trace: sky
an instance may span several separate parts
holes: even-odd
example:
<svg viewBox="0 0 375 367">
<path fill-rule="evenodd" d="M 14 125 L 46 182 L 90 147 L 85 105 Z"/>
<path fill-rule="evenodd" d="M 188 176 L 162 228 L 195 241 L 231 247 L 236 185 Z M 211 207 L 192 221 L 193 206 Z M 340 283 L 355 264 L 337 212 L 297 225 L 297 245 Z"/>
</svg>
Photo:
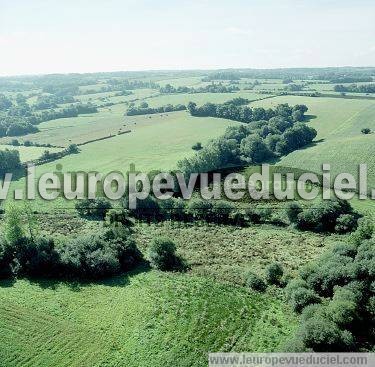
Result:
<svg viewBox="0 0 375 367">
<path fill-rule="evenodd" d="M 350 66 L 375 66 L 375 1 L 370 0 L 182 0 L 40 0 L 0 0 L 0 75 L 39 74 L 131 70 L 249 68 Z"/>
</svg>

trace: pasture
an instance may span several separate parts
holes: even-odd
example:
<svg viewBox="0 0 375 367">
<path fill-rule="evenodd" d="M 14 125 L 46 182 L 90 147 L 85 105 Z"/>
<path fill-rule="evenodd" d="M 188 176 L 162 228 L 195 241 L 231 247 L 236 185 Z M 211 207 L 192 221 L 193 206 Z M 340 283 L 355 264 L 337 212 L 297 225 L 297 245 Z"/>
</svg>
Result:
<svg viewBox="0 0 375 367">
<path fill-rule="evenodd" d="M 51 366 L 88 367 L 103 365 L 110 366 L 165 366 L 204 366 L 207 362 L 207 352 L 211 350 L 232 351 L 268 351 L 277 350 L 293 332 L 297 325 L 297 319 L 283 302 L 271 295 L 261 295 L 238 287 L 217 283 L 212 280 L 185 274 L 171 274 L 154 271 L 139 272 L 99 282 L 84 284 L 67 284 L 50 281 L 36 281 L 18 280 L 14 283 L 0 281 L 0 359 L 2 367 L 47 367 Z"/>
<path fill-rule="evenodd" d="M 366 126 L 375 131 L 375 101 L 355 99 L 339 99 L 324 97 L 279 96 L 274 98 L 253 102 L 254 106 L 272 107 L 280 103 L 299 104 L 306 104 L 309 108 L 308 114 L 311 118 L 308 124 L 316 129 L 318 134 L 314 144 L 303 149 L 295 151 L 282 158 L 277 164 L 282 166 L 298 168 L 320 173 L 322 163 L 330 163 L 333 176 L 343 172 L 352 173 L 356 178 L 358 171 L 358 165 L 365 162 L 368 166 L 369 182 L 375 188 L 375 162 L 374 158 L 375 148 L 375 134 L 363 135 L 360 130 Z"/>
<path fill-rule="evenodd" d="M 30 147 L 23 146 L 1 145 L 0 146 L 0 150 L 4 150 L 6 149 L 19 151 L 20 155 L 20 158 L 21 162 L 25 162 L 37 159 L 42 155 L 45 150 L 47 150 L 51 152 L 52 153 L 61 151 L 61 149 L 59 148 L 50 148 L 40 147 L 28 146 Z"/>
</svg>

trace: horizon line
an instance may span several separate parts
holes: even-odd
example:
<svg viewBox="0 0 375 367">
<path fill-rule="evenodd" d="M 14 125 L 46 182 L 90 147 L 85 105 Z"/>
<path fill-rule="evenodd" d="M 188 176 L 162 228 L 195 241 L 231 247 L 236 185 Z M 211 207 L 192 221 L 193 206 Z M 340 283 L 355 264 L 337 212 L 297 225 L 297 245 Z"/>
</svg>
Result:
<svg viewBox="0 0 375 367">
<path fill-rule="evenodd" d="M 179 68 L 157 69 L 151 69 L 121 70 L 104 71 L 70 72 L 39 73 L 12 74 L 6 75 L 0 75 L 0 79 L 4 78 L 21 77 L 39 77 L 55 75 L 86 75 L 95 74 L 126 73 L 137 73 L 168 72 L 201 72 L 224 71 L 230 70 L 233 71 L 237 71 L 256 70 L 260 71 L 281 70 L 294 70 L 305 69 L 309 70 L 320 69 L 343 69 L 347 68 L 356 69 L 375 69 L 375 66 L 366 65 L 364 66 L 357 66 L 345 65 L 343 66 L 312 66 L 280 67 L 264 68 L 250 67 L 238 67 L 216 68 Z"/>
</svg>

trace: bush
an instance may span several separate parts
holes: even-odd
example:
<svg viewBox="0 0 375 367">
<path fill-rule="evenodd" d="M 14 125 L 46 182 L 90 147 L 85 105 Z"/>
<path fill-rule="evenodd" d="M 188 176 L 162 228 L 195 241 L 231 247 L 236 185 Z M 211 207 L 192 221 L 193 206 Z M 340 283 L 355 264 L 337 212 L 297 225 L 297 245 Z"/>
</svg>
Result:
<svg viewBox="0 0 375 367">
<path fill-rule="evenodd" d="M 130 215 L 138 219 L 142 219 L 150 221 L 152 220 L 159 219 L 161 215 L 161 210 L 159 202 L 154 198 L 149 196 L 142 200 L 137 198 L 136 202 L 136 208 L 132 209 L 129 209 Z M 128 203 L 125 199 L 124 203 L 124 207 L 128 210 Z"/>
<path fill-rule="evenodd" d="M 132 227 L 134 224 L 132 220 L 130 219 L 128 210 L 122 209 L 110 209 L 107 213 L 105 218 L 106 222 L 109 226 L 119 226 Z"/>
<path fill-rule="evenodd" d="M 237 226 L 243 227 L 247 225 L 246 214 L 241 210 L 233 210 L 231 214 L 230 219 L 232 223 L 233 224 Z"/>
<path fill-rule="evenodd" d="M 79 215 L 83 217 L 101 220 L 104 220 L 108 212 L 112 207 L 111 203 L 107 199 L 103 198 L 98 198 L 94 199 L 88 199 L 80 200 L 74 205 Z"/>
<path fill-rule="evenodd" d="M 171 199 L 161 200 L 158 202 L 160 209 L 160 215 L 162 219 L 167 220 L 182 220 L 186 219 L 185 208 L 185 203 L 183 199 L 179 198 L 175 199 L 176 198 L 169 198 Z"/>
<path fill-rule="evenodd" d="M 183 268 L 182 260 L 176 255 L 176 246 L 174 242 L 169 239 L 165 237 L 158 237 L 153 240 L 150 247 L 149 253 L 149 257 L 151 266 L 155 268 L 163 271 L 167 271 L 180 270 Z"/>
<path fill-rule="evenodd" d="M 301 288 L 305 288 L 307 289 L 308 287 L 307 282 L 302 279 L 298 278 L 294 278 L 296 279 L 293 279 L 286 285 L 285 290 L 286 297 L 288 301 L 290 301 L 292 296 L 295 291 Z"/>
<path fill-rule="evenodd" d="M 67 154 L 78 154 L 80 151 L 79 147 L 75 144 L 70 144 L 65 150 Z"/>
<path fill-rule="evenodd" d="M 353 336 L 350 332 L 340 330 L 334 322 L 330 321 L 323 317 L 317 316 L 309 319 L 301 325 L 298 335 L 306 346 L 316 352 L 339 352 L 352 351 L 354 343 Z"/>
<path fill-rule="evenodd" d="M 269 265 L 266 270 L 266 279 L 267 283 L 272 284 L 280 284 L 281 280 L 282 277 L 284 273 L 282 265 L 278 263 L 274 263 L 270 265 Z"/>
<path fill-rule="evenodd" d="M 321 202 L 315 206 L 307 209 L 303 211 L 297 215 L 297 228 L 304 230 L 309 230 L 319 232 L 334 232 L 336 224 L 337 219 L 342 215 L 347 214 L 352 214 L 353 210 L 348 202 L 344 200 L 327 200 Z M 344 223 L 348 221 L 348 217 L 343 218 Z M 340 229 L 343 228 L 339 226 Z"/>
<path fill-rule="evenodd" d="M 187 214 L 191 215 L 194 219 L 199 220 L 209 220 L 211 216 L 212 205 L 211 201 L 200 199 L 191 199 L 188 204 L 187 209 Z"/>
<path fill-rule="evenodd" d="M 373 235 L 375 230 L 375 227 L 373 219 L 369 217 L 363 217 L 358 220 L 358 226 L 356 231 L 353 235 L 357 236 L 359 241 L 362 240 L 370 239 Z"/>
<path fill-rule="evenodd" d="M 192 149 L 197 151 L 202 149 L 203 148 L 201 143 L 199 142 L 195 143 L 192 147 Z"/>
<path fill-rule="evenodd" d="M 255 209 L 251 208 L 247 208 L 245 211 L 247 217 L 250 222 L 254 224 L 258 224 L 261 223 L 261 216 L 259 212 Z"/>
<path fill-rule="evenodd" d="M 141 255 L 134 242 L 125 228 L 120 227 L 109 230 L 103 233 L 93 234 L 77 238 L 64 244 L 60 250 L 61 260 L 64 275 L 88 278 L 99 278 L 116 274 L 122 271 L 128 271 L 138 263 L 141 259 Z"/>
<path fill-rule="evenodd" d="M 315 304 L 320 303 L 320 299 L 312 290 L 304 288 L 298 288 L 291 294 L 290 301 L 292 307 L 295 312 L 300 313 L 307 306 L 311 304 Z"/>
<path fill-rule="evenodd" d="M 8 245 L 4 238 L 0 237 L 0 279 L 9 277 L 12 273 L 11 266 L 12 257 L 10 253 Z"/>
<path fill-rule="evenodd" d="M 18 207 L 12 204 L 6 208 L 4 221 L 5 221 L 4 229 L 6 241 L 11 245 L 18 243 L 23 237 L 24 233 L 21 221 L 21 211 L 20 207 Z"/>
<path fill-rule="evenodd" d="M 291 223 L 296 223 L 297 221 L 298 215 L 302 212 L 302 208 L 298 202 L 290 202 L 292 203 L 288 203 L 286 207 L 286 214 L 288 218 Z"/>
<path fill-rule="evenodd" d="M 260 292 L 264 292 L 266 290 L 267 286 L 265 282 L 257 275 L 253 273 L 249 273 L 248 277 L 246 282 L 247 286 L 253 290 Z"/>
<path fill-rule="evenodd" d="M 354 244 L 348 243 L 336 243 L 332 248 L 332 253 L 339 256 L 344 256 L 354 258 L 357 252 L 357 248 Z"/>
<path fill-rule="evenodd" d="M 213 221 L 220 224 L 225 224 L 229 223 L 230 219 L 230 216 L 232 212 L 235 208 L 233 204 L 227 201 L 221 200 L 214 200 L 212 204 L 211 212 L 212 214 L 212 221 Z"/>
<path fill-rule="evenodd" d="M 310 319 L 318 316 L 325 317 L 325 309 L 323 305 L 322 304 L 314 303 L 312 304 L 310 304 L 304 307 L 301 313 L 301 318 L 302 322 L 305 322 Z"/>
<path fill-rule="evenodd" d="M 60 265 L 60 257 L 55 245 L 54 240 L 51 238 L 42 237 L 34 239 L 35 240 L 24 237 L 13 246 L 15 254 L 15 260 L 18 266 L 18 271 L 20 274 L 32 276 L 56 277 L 59 275 Z"/>
<path fill-rule="evenodd" d="M 344 328 L 348 328 L 352 325 L 354 320 L 358 317 L 356 308 L 357 306 L 354 301 L 346 300 L 339 300 L 333 299 L 328 305 L 326 309 L 327 316 L 333 321 L 340 327 Z"/>
<path fill-rule="evenodd" d="M 348 214 L 342 214 L 337 218 L 335 228 L 335 232 L 342 234 L 350 232 L 354 230 L 357 225 L 357 219 L 354 215 Z"/>
<path fill-rule="evenodd" d="M 370 134 L 371 133 L 371 129 L 369 128 L 363 128 L 362 130 L 361 128 L 361 133 L 364 134 Z"/>
</svg>

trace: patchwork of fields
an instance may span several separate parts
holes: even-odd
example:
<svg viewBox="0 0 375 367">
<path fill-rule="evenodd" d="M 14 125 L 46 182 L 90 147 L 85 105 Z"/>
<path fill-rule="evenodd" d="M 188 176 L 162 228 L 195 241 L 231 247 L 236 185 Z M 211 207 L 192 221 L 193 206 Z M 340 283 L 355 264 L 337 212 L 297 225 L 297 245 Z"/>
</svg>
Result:
<svg viewBox="0 0 375 367">
<path fill-rule="evenodd" d="M 169 221 L 158 223 L 136 222 L 133 231 L 138 246 L 147 259 L 151 240 L 162 235 L 175 240 L 178 253 L 188 262 L 189 268 L 186 273 L 163 272 L 143 267 L 128 274 L 94 282 L 65 282 L 35 279 L 0 280 L 0 367 L 99 366 L 206 366 L 208 351 L 279 351 L 295 332 L 300 320 L 287 303 L 282 289 L 272 285 L 262 294 L 246 288 L 246 278 L 251 271 L 264 277 L 266 267 L 275 262 L 282 264 L 288 276 L 295 276 L 303 265 L 317 258 L 336 241 L 346 241 L 345 235 L 302 232 L 290 227 L 273 225 L 270 219 L 265 224 L 242 227 L 199 222 L 184 223 Z M 104 173 L 115 171 L 127 172 L 131 164 L 143 171 L 175 169 L 178 161 L 196 154 L 192 146 L 199 141 L 204 147 L 210 140 L 222 135 L 229 126 L 239 126 L 241 122 L 211 117 L 193 117 L 186 111 L 160 113 L 150 115 L 126 116 L 125 112 L 131 103 L 138 107 L 144 101 L 151 107 L 182 104 L 192 101 L 200 105 L 208 102 L 222 103 L 237 97 L 248 98 L 250 107 L 274 108 L 279 104 L 304 104 L 309 108 L 307 124 L 317 130 L 317 136 L 314 143 L 276 160 L 275 165 L 320 173 L 321 163 L 330 163 L 332 173 L 347 172 L 356 175 L 358 163 L 368 163 L 369 184 L 375 186 L 375 100 L 361 99 L 278 95 L 286 89 L 282 79 L 244 78 L 232 85 L 239 86 L 240 91 L 231 93 L 189 93 L 161 94 L 157 88 L 136 88 L 127 96 L 115 96 L 116 92 L 100 92 L 100 88 L 107 85 L 105 81 L 79 87 L 78 101 L 99 106 L 103 103 L 116 103 L 110 106 L 98 108 L 98 113 L 82 114 L 77 117 L 56 119 L 39 123 L 39 132 L 17 137 L 20 142 L 28 141 L 62 147 L 78 144 L 80 151 L 37 167 L 37 176 L 60 169 L 64 172 L 93 171 Z M 52 203 L 37 199 L 31 206 L 37 213 L 39 229 L 43 235 L 54 236 L 58 241 L 98 230 L 102 223 L 77 217 L 73 202 L 60 198 Z M 163 75 L 138 79 L 164 85 L 200 87 L 212 84 L 195 75 Z M 14 138 L 4 136 L 0 141 L 0 149 L 18 149 L 22 163 L 37 158 L 46 150 L 53 153 L 64 149 L 4 145 Z M 353 207 L 363 213 L 375 213 L 375 202 L 352 200 Z M 308 87 L 323 93 L 333 93 L 333 83 L 321 83 L 317 80 Z M 33 95 L 27 101 L 33 106 L 42 90 L 24 92 Z M 25 178 L 18 178 L 12 185 L 12 189 L 25 187 Z M 282 203 L 271 208 L 275 211 L 285 209 Z M 362 128 L 371 128 L 371 134 L 361 134 Z M 216 81 L 230 86 L 232 81 Z M 248 167 L 246 172 L 252 172 L 256 167 Z M 9 92 L 13 99 L 17 94 Z"/>
</svg>

